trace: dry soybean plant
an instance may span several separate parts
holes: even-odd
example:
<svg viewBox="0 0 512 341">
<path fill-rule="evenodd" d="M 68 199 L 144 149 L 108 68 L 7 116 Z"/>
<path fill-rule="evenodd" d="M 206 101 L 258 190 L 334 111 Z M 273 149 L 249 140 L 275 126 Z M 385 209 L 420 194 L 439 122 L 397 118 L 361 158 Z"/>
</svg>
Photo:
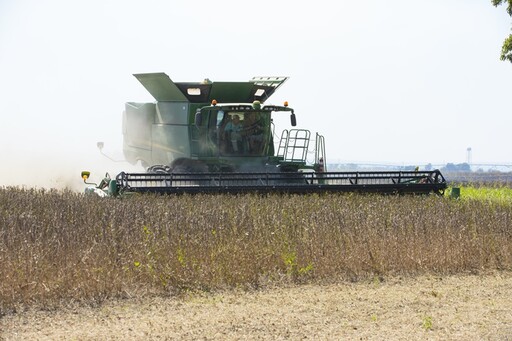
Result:
<svg viewBox="0 0 512 341">
<path fill-rule="evenodd" d="M 75 302 L 96 303 L 108 298 L 174 294 L 189 290 L 214 290 L 228 288 L 256 288 L 270 284 L 369 279 L 378 276 L 415 275 L 429 273 L 444 274 L 493 270 L 510 270 L 512 266 L 512 205 L 480 201 L 458 201 L 436 196 L 387 196 L 346 194 L 314 195 L 195 195 L 171 196 L 137 195 L 120 199 L 90 197 L 68 191 L 2 188 L 0 194 L 0 314 L 22 307 L 38 305 L 49 307 Z"/>
</svg>

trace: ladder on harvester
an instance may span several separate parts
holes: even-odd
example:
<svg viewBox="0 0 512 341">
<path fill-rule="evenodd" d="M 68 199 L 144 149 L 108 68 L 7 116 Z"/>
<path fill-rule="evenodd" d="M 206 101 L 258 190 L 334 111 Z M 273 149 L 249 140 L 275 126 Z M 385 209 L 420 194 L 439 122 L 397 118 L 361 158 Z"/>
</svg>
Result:
<svg viewBox="0 0 512 341">
<path fill-rule="evenodd" d="M 277 153 L 277 157 L 281 158 L 284 162 L 297 163 L 306 163 L 307 154 L 309 146 L 311 132 L 309 130 L 301 129 L 291 129 L 290 131 L 286 130 L 283 131 L 281 137 Z"/>
<path fill-rule="evenodd" d="M 309 130 L 299 129 L 293 129 L 289 131 L 287 130 L 283 130 L 278 148 L 277 155 L 283 162 L 306 164 L 309 145 L 311 137 L 311 134 Z M 314 150 L 314 161 L 315 169 L 321 164 L 322 170 L 320 171 L 327 171 L 326 167 L 325 144 L 324 136 L 316 133 L 316 136 Z"/>
</svg>

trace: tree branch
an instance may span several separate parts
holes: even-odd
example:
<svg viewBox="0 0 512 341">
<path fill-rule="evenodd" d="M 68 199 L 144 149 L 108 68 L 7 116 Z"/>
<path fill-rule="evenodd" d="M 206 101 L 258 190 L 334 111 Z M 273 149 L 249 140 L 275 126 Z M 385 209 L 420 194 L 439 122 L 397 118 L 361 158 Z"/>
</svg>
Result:
<svg viewBox="0 0 512 341">
<path fill-rule="evenodd" d="M 512 64 L 512 33 L 504 42 L 502 48 L 500 59 L 504 61 L 507 60 L 511 62 Z M 492 4 L 496 7 L 503 4 L 508 3 L 507 9 L 507 13 L 511 16 L 512 16 L 512 0 L 491 0 Z"/>
<path fill-rule="evenodd" d="M 507 60 L 511 62 L 512 62 L 512 34 L 504 41 L 500 58 L 502 60 Z"/>
</svg>

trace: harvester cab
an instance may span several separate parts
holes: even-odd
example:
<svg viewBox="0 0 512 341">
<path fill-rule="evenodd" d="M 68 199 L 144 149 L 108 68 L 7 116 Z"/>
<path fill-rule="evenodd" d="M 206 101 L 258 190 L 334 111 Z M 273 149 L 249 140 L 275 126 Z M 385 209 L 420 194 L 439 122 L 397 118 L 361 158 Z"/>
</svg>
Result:
<svg viewBox="0 0 512 341">
<path fill-rule="evenodd" d="M 254 171 L 258 170 L 265 171 L 265 166 L 282 166 L 283 157 L 275 157 L 275 147 L 274 143 L 275 133 L 272 118 L 272 113 L 290 112 L 292 124 L 297 122 L 292 108 L 288 107 L 286 102 L 284 106 L 270 106 L 262 105 L 260 101 L 255 101 L 251 104 L 219 104 L 214 100 L 211 105 L 198 109 L 195 116 L 195 125 L 197 129 L 192 134 L 191 145 L 198 159 L 203 160 L 215 171 L 234 171 L 241 170 Z M 306 160 L 302 159 L 294 165 L 298 169 L 306 166 Z"/>
<path fill-rule="evenodd" d="M 288 77 L 257 77 L 245 82 L 213 82 L 207 79 L 201 82 L 173 82 L 164 72 L 134 75 L 155 99 L 153 103 L 126 102 L 123 117 L 123 150 L 126 160 L 133 164 L 139 163 L 146 169 L 145 173 L 121 173 L 98 189 L 112 195 L 141 192 L 172 193 L 202 193 L 279 192 L 296 193 L 352 191 L 394 193 L 442 193 L 447 186 L 445 180 L 439 171 L 389 172 L 327 172 L 324 137 L 317 133 L 314 138 L 309 130 L 295 128 L 297 121 L 294 111 L 286 102 L 282 105 L 266 104 L 267 99 L 286 81 Z M 291 129 L 283 129 L 279 137 L 273 122 L 274 115 L 290 115 Z"/>
</svg>

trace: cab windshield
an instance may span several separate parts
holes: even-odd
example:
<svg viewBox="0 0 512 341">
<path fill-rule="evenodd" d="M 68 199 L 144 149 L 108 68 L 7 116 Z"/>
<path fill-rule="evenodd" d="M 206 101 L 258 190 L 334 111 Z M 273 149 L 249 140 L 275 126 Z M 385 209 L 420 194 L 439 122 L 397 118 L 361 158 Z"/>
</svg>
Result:
<svg viewBox="0 0 512 341">
<path fill-rule="evenodd" d="M 210 135 L 213 143 L 217 144 L 220 155 L 235 156 L 243 156 L 266 155 L 268 151 L 270 138 L 270 112 L 259 112 L 253 111 L 249 112 L 229 111 L 218 110 L 211 115 L 210 126 Z"/>
</svg>

